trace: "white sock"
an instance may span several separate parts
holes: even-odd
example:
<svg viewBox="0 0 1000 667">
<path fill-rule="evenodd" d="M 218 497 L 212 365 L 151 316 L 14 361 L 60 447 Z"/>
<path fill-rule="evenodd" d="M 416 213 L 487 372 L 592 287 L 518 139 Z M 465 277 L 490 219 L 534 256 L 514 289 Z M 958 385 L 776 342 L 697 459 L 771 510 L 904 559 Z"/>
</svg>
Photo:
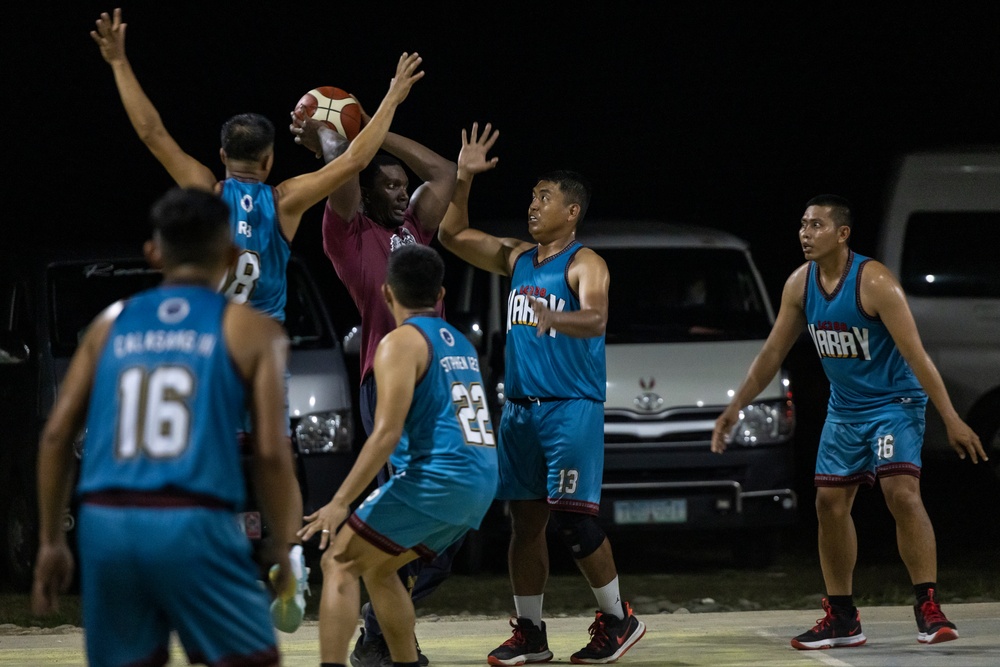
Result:
<svg viewBox="0 0 1000 667">
<path fill-rule="evenodd" d="M 292 574 L 296 581 L 302 577 L 304 573 L 303 571 L 302 546 L 297 544 L 292 546 L 289 552 L 289 556 Z"/>
<path fill-rule="evenodd" d="M 598 607 L 603 613 L 612 615 L 620 619 L 624 618 L 623 606 L 620 598 L 619 581 L 617 575 L 611 582 L 604 586 L 599 588 L 592 588 L 598 603 Z"/>
<path fill-rule="evenodd" d="M 522 596 L 515 595 L 514 600 L 517 617 L 529 619 L 536 627 L 541 628 L 542 607 L 544 594 L 540 595 Z"/>
</svg>

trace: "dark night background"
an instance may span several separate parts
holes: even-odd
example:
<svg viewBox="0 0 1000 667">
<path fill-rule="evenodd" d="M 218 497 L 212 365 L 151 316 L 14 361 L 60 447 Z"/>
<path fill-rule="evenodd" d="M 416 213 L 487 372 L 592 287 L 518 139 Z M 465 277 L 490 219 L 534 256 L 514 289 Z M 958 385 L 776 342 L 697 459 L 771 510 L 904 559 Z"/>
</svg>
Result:
<svg viewBox="0 0 1000 667">
<path fill-rule="evenodd" d="M 535 175 L 554 166 L 576 169 L 590 176 L 595 186 L 589 218 L 641 217 L 689 221 L 726 229 L 748 239 L 775 303 L 786 275 L 803 260 L 795 232 L 806 200 L 822 192 L 840 193 L 855 203 L 854 248 L 873 255 L 894 157 L 905 150 L 1000 142 L 1000 9 L 996 4 L 951 2 L 912 6 L 890 3 L 709 2 L 593 2 L 587 3 L 320 2 L 308 3 L 138 2 L 124 3 L 128 54 L 140 81 L 179 145 L 206 164 L 218 167 L 219 126 L 231 115 L 252 110 L 270 117 L 279 129 L 272 183 L 320 165 L 286 133 L 288 113 L 303 93 L 321 84 L 352 91 L 372 113 L 386 90 L 400 51 L 420 51 L 426 73 L 397 113 L 393 128 L 454 160 L 462 126 L 490 121 L 501 131 L 498 169 L 475 181 L 472 217 L 524 219 Z M 145 217 L 150 203 L 173 183 L 136 137 L 120 104 L 110 71 L 88 34 L 97 16 L 115 5 L 83 1 L 5 7 L 4 74 L 8 125 L 4 135 L 8 244 L 145 237 Z M 342 289 L 321 253 L 318 206 L 307 215 L 293 246 L 310 260 L 325 290 Z M 799 410 L 808 437 L 825 405 L 818 362 L 801 360 L 800 389 L 820 397 Z M 811 499 L 803 498 L 803 517 L 811 515 Z"/>
</svg>

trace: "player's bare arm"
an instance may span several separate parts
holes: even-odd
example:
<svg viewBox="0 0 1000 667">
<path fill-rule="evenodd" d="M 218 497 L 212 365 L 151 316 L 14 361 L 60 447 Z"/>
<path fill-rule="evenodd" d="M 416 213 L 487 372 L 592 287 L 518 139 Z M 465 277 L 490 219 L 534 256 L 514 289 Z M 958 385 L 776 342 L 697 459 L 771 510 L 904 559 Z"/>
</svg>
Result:
<svg viewBox="0 0 1000 667">
<path fill-rule="evenodd" d="M 421 181 L 410 198 L 410 204 L 421 226 L 428 231 L 433 231 L 438 228 L 449 204 L 456 180 L 456 164 L 417 142 L 395 133 L 389 132 L 381 148 L 405 163 Z"/>
<path fill-rule="evenodd" d="M 303 213 L 308 209 L 353 178 L 371 161 L 383 143 L 398 105 L 404 101 L 413 85 L 423 77 L 424 71 L 417 71 L 423 60 L 417 53 L 410 54 L 403 53 L 398 60 L 396 71 L 387 93 L 375 114 L 342 154 L 316 171 L 294 177 L 283 182 L 275 188 L 279 218 L 283 231 L 288 238 L 292 238 L 297 230 Z"/>
<path fill-rule="evenodd" d="M 39 551 L 36 561 L 32 594 L 32 609 L 35 614 L 46 614 L 58 610 L 58 595 L 67 590 L 72 580 L 74 568 L 73 558 L 62 527 L 63 517 L 71 496 L 75 463 L 71 445 L 84 426 L 97 362 L 114 318 L 120 308 L 120 303 L 100 315 L 89 328 L 71 361 L 40 439 L 38 458 Z"/>
<path fill-rule="evenodd" d="M 583 248 L 575 255 L 567 276 L 570 288 L 579 295 L 581 306 L 579 311 L 551 311 L 546 301 L 537 298 L 533 303 L 533 309 L 537 318 L 537 336 L 542 337 L 550 328 L 568 336 L 579 338 L 590 338 L 604 335 L 608 314 L 608 297 L 610 277 L 606 263 L 597 253 L 588 248 Z"/>
<path fill-rule="evenodd" d="M 320 548 L 325 549 L 333 535 L 349 514 L 349 506 L 368 486 L 388 460 L 400 440 L 417 381 L 426 370 L 429 358 L 427 342 L 415 327 L 402 326 L 387 334 L 379 344 L 374 362 L 374 369 L 377 392 L 376 410 L 373 428 L 351 470 L 330 502 L 306 518 L 308 524 L 297 533 L 304 541 L 321 532 Z"/>
<path fill-rule="evenodd" d="M 886 326 L 900 353 L 910 366 L 918 380 L 944 421 L 950 445 L 962 460 L 969 456 L 974 464 L 988 458 L 976 433 L 960 418 L 951 401 L 939 372 L 923 346 L 915 321 L 910 310 L 903 290 L 898 281 L 884 265 L 875 261 L 869 261 L 863 268 L 861 290 L 861 305 L 869 315 L 878 316 Z"/>
<path fill-rule="evenodd" d="M 291 116 L 290 132 L 294 135 L 294 141 L 313 152 L 328 164 L 342 155 L 350 144 L 349 140 L 335 130 L 318 121 L 292 111 Z M 354 173 L 328 195 L 328 205 L 342 220 L 350 220 L 361 207 L 361 194 L 359 173 Z M 362 112 L 362 130 L 370 118 Z"/>
<path fill-rule="evenodd" d="M 228 348 L 240 373 L 251 389 L 251 411 L 253 422 L 253 475 L 254 488 L 274 535 L 271 557 L 279 566 L 278 590 L 284 590 L 290 572 L 287 545 L 295 542 L 295 534 L 302 522 L 291 500 L 298 492 L 291 452 L 284 429 L 284 377 L 289 340 L 280 324 L 244 305 L 229 304 L 224 319 L 224 331 Z"/>
<path fill-rule="evenodd" d="M 462 129 L 462 145 L 457 162 L 457 179 L 450 202 L 438 230 L 438 239 L 446 249 L 478 268 L 503 275 L 511 275 L 516 257 L 531 248 L 531 244 L 512 238 L 500 238 L 470 227 L 469 220 L 468 201 L 474 176 L 495 168 L 499 158 L 486 156 L 499 136 L 499 131 L 493 129 L 491 124 L 487 123 L 480 136 L 478 123 L 473 123 L 470 133 Z"/>
<path fill-rule="evenodd" d="M 197 188 L 213 192 L 217 179 L 207 167 L 183 151 L 167 131 L 158 112 L 141 87 L 125 54 L 125 33 L 127 24 L 123 22 L 121 9 L 115 9 L 112 17 L 103 12 L 96 22 L 96 29 L 90 33 L 105 60 L 111 67 L 122 103 L 132 125 L 140 139 L 164 167 L 179 186 Z"/>
<path fill-rule="evenodd" d="M 726 450 L 730 432 L 738 420 L 739 411 L 759 394 L 774 377 L 806 324 L 802 301 L 808 272 L 808 262 L 794 271 L 786 281 L 782 294 L 778 315 L 766 341 L 750 366 L 746 376 L 729 404 L 716 421 L 712 436 L 711 452 L 721 453 Z"/>
</svg>

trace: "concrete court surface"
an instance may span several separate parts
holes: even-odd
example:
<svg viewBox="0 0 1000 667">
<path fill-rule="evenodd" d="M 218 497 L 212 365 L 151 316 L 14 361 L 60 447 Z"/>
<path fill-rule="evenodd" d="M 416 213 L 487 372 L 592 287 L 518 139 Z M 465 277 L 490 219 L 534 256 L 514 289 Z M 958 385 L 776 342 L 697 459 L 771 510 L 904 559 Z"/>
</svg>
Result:
<svg viewBox="0 0 1000 667">
<path fill-rule="evenodd" d="M 726 667 L 730 666 L 781 667 L 803 666 L 828 667 L 995 667 L 1000 664 L 1000 603 L 945 604 L 944 611 L 957 624 L 961 639 L 932 646 L 918 644 L 911 607 L 861 607 L 861 617 L 868 644 L 855 648 L 797 652 L 789 646 L 790 637 L 810 627 L 822 614 L 820 610 L 771 611 L 652 615 L 640 617 L 647 625 L 646 636 L 621 659 L 618 664 L 672 667 Z M 486 654 L 509 636 L 506 618 L 473 616 L 418 619 L 417 632 L 421 647 L 436 666 L 486 665 Z M 55 634 L 18 634 L 17 629 L 0 631 L 0 664 L 5 667 L 84 666 L 82 651 L 83 632 L 74 628 Z M 581 616 L 547 619 L 548 636 L 555 658 L 550 664 L 569 664 L 569 655 L 586 644 L 590 618 Z M 318 663 L 318 624 L 309 621 L 294 634 L 279 634 L 286 667 L 316 667 Z M 171 665 L 185 665 L 186 660 L 178 647 L 174 648 Z"/>
</svg>

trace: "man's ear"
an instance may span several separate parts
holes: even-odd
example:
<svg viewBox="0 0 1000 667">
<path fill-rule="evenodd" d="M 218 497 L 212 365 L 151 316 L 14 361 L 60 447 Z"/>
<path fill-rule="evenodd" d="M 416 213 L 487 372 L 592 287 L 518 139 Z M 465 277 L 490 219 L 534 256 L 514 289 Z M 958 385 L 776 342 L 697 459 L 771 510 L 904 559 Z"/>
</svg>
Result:
<svg viewBox="0 0 1000 667">
<path fill-rule="evenodd" d="M 150 266 L 155 269 L 163 269 L 163 260 L 159 245 L 156 241 L 151 239 L 146 241 L 143 246 L 143 254 Z"/>
<path fill-rule="evenodd" d="M 394 296 L 389 285 L 384 283 L 382 286 L 382 292 L 383 298 L 391 311 L 394 301 Z"/>
<path fill-rule="evenodd" d="M 220 160 L 225 166 L 226 163 L 228 158 L 225 149 L 221 148 L 220 148 L 219 152 Z"/>
</svg>

